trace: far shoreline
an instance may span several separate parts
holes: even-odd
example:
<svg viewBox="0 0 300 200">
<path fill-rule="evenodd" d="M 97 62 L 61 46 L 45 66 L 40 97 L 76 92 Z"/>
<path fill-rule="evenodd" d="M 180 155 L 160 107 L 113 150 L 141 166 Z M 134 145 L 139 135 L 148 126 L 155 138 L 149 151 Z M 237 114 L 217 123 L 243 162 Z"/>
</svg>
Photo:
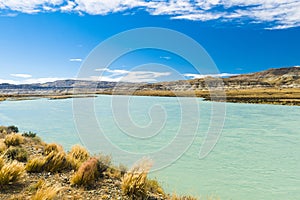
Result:
<svg viewBox="0 0 300 200">
<path fill-rule="evenodd" d="M 79 94 L 71 93 L 43 94 L 0 94 L 0 102 L 10 100 L 14 101 L 33 100 L 41 98 L 46 98 L 50 100 L 56 100 L 74 98 L 93 98 L 98 96 L 96 95 L 121 95 L 144 96 L 169 97 L 193 97 L 204 98 L 204 101 L 216 101 L 232 103 L 265 104 L 283 105 L 296 106 L 300 106 L 300 88 L 254 88 L 252 89 L 245 89 L 225 90 L 225 96 L 218 96 L 212 99 L 211 99 L 209 90 L 176 91 L 156 90 L 146 90 L 142 91 L 140 90 L 132 92 L 124 91 L 106 91 L 86 93 L 77 93 Z"/>
</svg>

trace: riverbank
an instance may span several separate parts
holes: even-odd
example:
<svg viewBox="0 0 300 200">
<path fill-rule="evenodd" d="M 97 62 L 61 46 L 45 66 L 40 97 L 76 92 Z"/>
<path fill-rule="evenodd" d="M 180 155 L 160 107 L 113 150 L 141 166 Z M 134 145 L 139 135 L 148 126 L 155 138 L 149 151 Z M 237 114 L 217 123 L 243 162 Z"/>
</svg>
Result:
<svg viewBox="0 0 300 200">
<path fill-rule="evenodd" d="M 128 170 L 123 166 L 114 166 L 111 161 L 111 157 L 104 155 L 90 155 L 88 151 L 82 147 L 78 145 L 73 146 L 70 152 L 65 152 L 61 146 L 57 144 L 48 144 L 44 142 L 34 133 L 18 133 L 18 128 L 14 126 L 6 127 L 0 125 L 0 199 L 14 200 L 19 199 L 25 200 L 27 199 L 38 200 L 45 199 L 49 200 L 54 199 L 87 199 L 91 200 L 108 199 L 117 200 L 115 199 L 134 200 L 138 199 L 161 200 L 194 200 L 198 199 L 190 196 L 181 196 L 166 194 L 159 184 L 157 180 L 148 179 L 147 175 L 151 166 L 151 160 L 140 160 L 135 166 Z"/>
<path fill-rule="evenodd" d="M 76 98 L 89 98 L 94 97 L 97 95 L 124 95 L 147 96 L 176 97 L 196 97 L 203 98 L 207 101 L 213 100 L 214 101 L 223 101 L 235 103 L 245 103 L 264 104 L 287 105 L 300 106 L 300 88 L 255 88 L 253 89 L 236 89 L 228 90 L 217 92 L 213 99 L 211 97 L 210 91 L 206 90 L 175 91 L 161 90 L 138 90 L 130 92 L 131 91 L 108 91 L 98 92 L 86 94 L 63 94 L 65 93 L 60 94 L 38 95 L 39 94 L 5 95 L 0 95 L 0 101 L 11 100 L 30 100 L 40 98 L 47 98 L 51 100 L 59 99 Z"/>
</svg>

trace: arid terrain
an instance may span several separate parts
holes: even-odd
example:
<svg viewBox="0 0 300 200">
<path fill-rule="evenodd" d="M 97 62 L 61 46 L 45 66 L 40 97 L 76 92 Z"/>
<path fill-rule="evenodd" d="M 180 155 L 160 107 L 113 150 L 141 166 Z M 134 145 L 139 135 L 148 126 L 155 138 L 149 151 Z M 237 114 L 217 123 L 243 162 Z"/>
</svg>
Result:
<svg viewBox="0 0 300 200">
<path fill-rule="evenodd" d="M 100 82 L 76 80 L 66 80 L 40 84 L 15 85 L 7 84 L 0 84 L 0 100 L 13 99 L 18 100 L 45 97 L 46 98 L 55 99 L 81 97 L 93 97 L 94 94 L 113 94 L 130 95 L 153 96 L 168 96 L 172 97 L 179 96 L 190 96 L 201 97 L 207 100 L 246 103 L 262 103 L 271 104 L 294 105 L 300 105 L 300 67 L 291 67 L 287 68 L 271 69 L 265 71 L 223 78 L 208 77 L 199 79 L 174 81 L 172 82 L 146 83 L 131 83 L 123 82 L 119 83 L 113 82 Z"/>
</svg>

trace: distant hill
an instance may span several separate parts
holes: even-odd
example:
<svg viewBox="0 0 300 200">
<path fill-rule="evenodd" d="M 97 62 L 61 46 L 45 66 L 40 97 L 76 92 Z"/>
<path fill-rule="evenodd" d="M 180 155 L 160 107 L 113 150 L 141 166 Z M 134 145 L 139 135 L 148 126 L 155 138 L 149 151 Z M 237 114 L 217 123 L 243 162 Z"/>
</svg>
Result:
<svg viewBox="0 0 300 200">
<path fill-rule="evenodd" d="M 206 90 L 208 85 L 215 87 L 219 87 L 224 86 L 225 89 L 240 89 L 263 88 L 300 88 L 300 67 L 291 67 L 285 68 L 271 69 L 255 73 L 239 75 L 221 79 L 219 78 L 208 77 L 199 79 L 174 81 L 170 82 L 150 83 L 123 83 L 95 81 L 75 80 L 62 80 L 39 84 L 32 84 L 14 85 L 5 83 L 0 85 L 0 94 L 39 94 L 43 95 L 48 94 L 60 94 L 73 93 L 74 88 L 77 92 L 84 93 L 93 93 L 110 92 L 113 90 L 121 91 L 144 90 L 180 91 L 193 90 Z"/>
</svg>

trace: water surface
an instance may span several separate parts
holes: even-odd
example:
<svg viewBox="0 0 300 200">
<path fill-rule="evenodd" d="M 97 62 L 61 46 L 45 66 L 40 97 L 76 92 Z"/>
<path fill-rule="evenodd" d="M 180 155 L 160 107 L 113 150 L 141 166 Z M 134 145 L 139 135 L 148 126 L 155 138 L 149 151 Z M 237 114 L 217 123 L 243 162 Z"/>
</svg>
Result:
<svg viewBox="0 0 300 200">
<path fill-rule="evenodd" d="M 164 185 L 168 192 L 185 193 L 200 195 L 216 194 L 222 199 L 250 200 L 261 199 L 269 200 L 284 199 L 300 199 L 300 130 L 299 126 L 300 118 L 300 107 L 272 105 L 238 104 L 226 103 L 226 121 L 219 141 L 213 151 L 204 159 L 198 159 L 199 151 L 209 125 L 212 102 L 204 102 L 197 98 L 200 110 L 199 118 L 200 124 L 194 142 L 192 133 L 187 132 L 183 140 L 193 141 L 191 147 L 173 164 L 161 170 L 151 173 L 151 177 L 156 177 Z M 72 99 L 55 100 L 40 99 L 28 101 L 6 101 L 0 103 L 0 124 L 7 125 L 16 125 L 23 131 L 34 131 L 47 142 L 56 142 L 62 144 L 67 151 L 74 144 L 81 142 L 74 123 L 72 107 Z M 158 150 L 170 143 L 180 125 L 180 107 L 176 98 L 149 97 L 131 97 L 135 102 L 134 107 L 130 107 L 131 118 L 139 126 L 147 126 L 151 120 L 149 116 L 149 106 L 158 104 L 164 107 L 164 112 L 168 117 L 161 132 L 150 140 L 145 140 L 145 144 L 129 138 L 117 127 L 111 108 L 111 96 L 99 96 L 95 101 L 95 115 L 103 131 L 110 134 L 109 139 L 123 149 L 133 152 L 149 153 Z M 119 161 L 118 155 L 113 155 L 114 159 Z"/>
</svg>

